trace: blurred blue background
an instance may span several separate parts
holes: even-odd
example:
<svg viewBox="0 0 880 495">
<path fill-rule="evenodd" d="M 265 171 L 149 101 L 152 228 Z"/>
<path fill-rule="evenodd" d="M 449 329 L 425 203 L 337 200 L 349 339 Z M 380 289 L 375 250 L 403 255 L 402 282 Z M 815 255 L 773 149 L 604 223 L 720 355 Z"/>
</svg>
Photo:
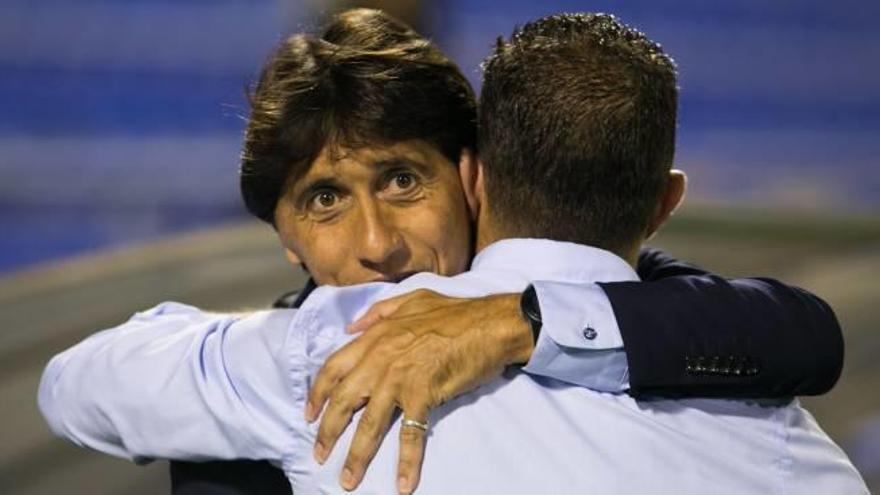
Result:
<svg viewBox="0 0 880 495">
<path fill-rule="evenodd" d="M 10 272 L 45 260 L 141 241 L 245 216 L 237 190 L 237 160 L 246 107 L 243 90 L 281 34 L 309 28 L 332 6 L 327 2 L 168 0 L 4 1 L 0 18 L 0 239 L 0 272 Z M 691 177 L 689 203 L 807 211 L 880 212 L 880 30 L 880 3 L 864 1 L 765 1 L 707 2 L 703 0 L 558 2 L 445 0 L 433 2 L 390 2 L 451 54 L 478 86 L 480 61 L 496 35 L 509 33 L 514 25 L 551 12 L 584 10 L 613 12 L 663 44 L 679 63 L 681 93 L 678 161 Z"/>
</svg>

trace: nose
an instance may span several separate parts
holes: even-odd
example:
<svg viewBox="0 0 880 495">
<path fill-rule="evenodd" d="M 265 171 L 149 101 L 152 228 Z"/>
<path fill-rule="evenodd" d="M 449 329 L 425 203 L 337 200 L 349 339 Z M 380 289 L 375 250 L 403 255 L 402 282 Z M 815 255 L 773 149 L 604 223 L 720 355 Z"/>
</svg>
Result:
<svg viewBox="0 0 880 495">
<path fill-rule="evenodd" d="M 392 212 L 385 211 L 378 205 L 370 201 L 362 203 L 361 246 L 359 257 L 362 264 L 368 268 L 386 275 L 394 275 L 404 267 L 407 257 L 405 244 L 401 233 L 397 227 Z"/>
</svg>

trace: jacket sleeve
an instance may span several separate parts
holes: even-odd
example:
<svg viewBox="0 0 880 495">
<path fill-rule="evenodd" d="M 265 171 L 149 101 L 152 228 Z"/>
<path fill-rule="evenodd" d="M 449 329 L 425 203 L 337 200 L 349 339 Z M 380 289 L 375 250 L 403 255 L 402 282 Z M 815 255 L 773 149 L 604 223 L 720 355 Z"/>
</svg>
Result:
<svg viewBox="0 0 880 495">
<path fill-rule="evenodd" d="M 644 282 L 600 283 L 611 303 L 625 348 L 629 369 L 629 393 L 633 395 L 777 398 L 801 395 L 818 395 L 829 391 L 839 378 L 843 362 L 843 339 L 838 321 L 827 303 L 807 291 L 766 278 L 725 279 L 689 264 L 678 261 L 659 250 L 647 248 L 641 254 L 637 271 Z"/>
</svg>

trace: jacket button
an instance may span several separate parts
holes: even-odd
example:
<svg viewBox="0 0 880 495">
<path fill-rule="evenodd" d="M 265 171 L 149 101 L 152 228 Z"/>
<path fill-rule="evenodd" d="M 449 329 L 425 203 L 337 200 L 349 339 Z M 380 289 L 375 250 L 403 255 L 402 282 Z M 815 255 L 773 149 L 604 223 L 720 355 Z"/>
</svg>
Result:
<svg viewBox="0 0 880 495">
<path fill-rule="evenodd" d="M 589 327 L 584 328 L 583 332 L 583 336 L 588 340 L 594 340 L 597 336 L 597 331 L 591 327 L 587 326 Z"/>
</svg>

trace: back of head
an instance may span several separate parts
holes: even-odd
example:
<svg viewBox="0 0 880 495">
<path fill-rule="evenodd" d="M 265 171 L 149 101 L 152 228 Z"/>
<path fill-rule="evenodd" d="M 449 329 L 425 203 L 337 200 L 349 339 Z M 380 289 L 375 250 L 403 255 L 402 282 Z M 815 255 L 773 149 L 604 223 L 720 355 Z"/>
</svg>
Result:
<svg viewBox="0 0 880 495">
<path fill-rule="evenodd" d="M 434 145 L 453 163 L 457 163 L 461 149 L 476 147 L 476 100 L 469 83 L 457 67 L 434 45 L 401 22 L 378 10 L 354 9 L 336 15 L 319 36 L 299 34 L 286 39 L 268 60 L 250 97 L 251 109 L 242 151 L 240 180 L 242 196 L 249 211 L 262 220 L 273 224 L 275 208 L 286 184 L 302 175 L 326 146 L 356 147 L 419 139 Z"/>
<path fill-rule="evenodd" d="M 481 94 L 479 124 L 479 151 L 484 167 L 486 191 L 492 217 L 506 237 L 542 237 L 591 245 L 617 252 L 630 248 L 643 237 L 673 161 L 677 97 L 675 65 L 657 44 L 607 14 L 560 14 L 536 20 L 515 31 L 509 41 L 499 38 L 493 54 L 484 62 L 484 81 Z"/>
</svg>

